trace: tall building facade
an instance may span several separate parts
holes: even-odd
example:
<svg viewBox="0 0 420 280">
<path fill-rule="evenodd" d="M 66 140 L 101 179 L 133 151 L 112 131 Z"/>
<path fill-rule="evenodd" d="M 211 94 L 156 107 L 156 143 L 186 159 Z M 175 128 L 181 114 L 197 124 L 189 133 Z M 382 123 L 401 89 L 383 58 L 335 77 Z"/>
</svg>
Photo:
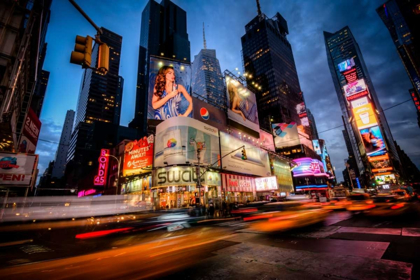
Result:
<svg viewBox="0 0 420 280">
<path fill-rule="evenodd" d="M 89 156 L 91 151 L 85 146 L 88 132 L 94 122 L 100 122 L 111 123 L 119 125 L 120 120 L 123 80 L 119 75 L 119 71 L 122 42 L 122 37 L 115 33 L 102 27 L 103 34 L 100 35 L 100 39 L 110 47 L 110 51 L 109 70 L 107 74 L 103 75 L 90 69 L 85 69 L 82 79 L 74 121 L 72 136 L 70 142 L 67 157 L 67 162 L 72 160 L 81 166 L 88 165 L 91 160 Z M 97 44 L 93 47 L 92 56 L 92 65 L 97 66 L 98 48 Z"/>
<path fill-rule="evenodd" d="M 34 93 L 32 97 L 31 104 L 30 106 L 37 116 L 39 119 L 41 114 L 44 100 L 48 84 L 50 73 L 49 71 L 42 70 L 38 79 Z"/>
<path fill-rule="evenodd" d="M 169 0 L 163 0 L 160 4 L 153 0 L 149 0 L 142 13 L 139 54 L 136 97 L 135 114 L 133 119 L 129 126 L 138 129 L 144 133 L 147 128 L 148 88 L 150 57 L 152 55 L 179 61 L 186 63 L 190 63 L 190 44 L 187 31 L 187 17 L 186 12 Z"/>
<path fill-rule="evenodd" d="M 313 115 L 310 110 L 311 109 L 307 109 L 307 115 L 309 122 L 311 130 L 311 132 L 313 139 L 319 139 L 318 131 L 317 128 L 314 116 Z"/>
<path fill-rule="evenodd" d="M 210 49 L 202 49 L 199 54 L 195 56 L 192 65 L 192 87 L 193 93 L 204 99 L 207 103 L 221 107 L 225 107 L 225 97 L 223 76 L 221 70 L 219 61 L 216 56 L 216 50 Z"/>
<path fill-rule="evenodd" d="M 72 133 L 75 114 L 75 111 L 71 110 L 68 110 L 65 118 L 59 144 L 56 153 L 54 166 L 52 172 L 52 177 L 60 178 L 64 176 L 68 149 Z"/>
<path fill-rule="evenodd" d="M 392 135 L 378 98 L 358 44 L 350 30 L 347 26 L 334 33 L 324 32 L 324 36 L 326 48 L 328 63 L 335 88 L 342 112 L 345 129 L 351 144 L 351 148 L 360 176 L 356 180 L 361 180 L 362 184 L 370 184 L 370 178 L 378 172 L 390 173 L 394 174 L 400 167 L 399 158 L 394 143 Z M 381 160 L 376 156 L 382 156 Z M 385 166 L 387 167 L 377 168 L 380 166 Z"/>
<path fill-rule="evenodd" d="M 390 0 L 378 7 L 376 11 L 386 26 L 397 49 L 399 56 L 403 63 L 412 84 L 417 93 L 420 94 L 420 11 L 420 4 L 418 1 L 402 0 Z"/>
<path fill-rule="evenodd" d="M 299 139 L 303 140 L 298 148 L 294 147 L 284 153 L 289 157 L 301 157 L 306 156 L 318 158 L 317 154 L 313 151 L 311 131 L 306 111 L 306 108 L 297 73 L 293 54 L 292 47 L 287 38 L 289 32 L 286 20 L 277 12 L 273 18 L 269 18 L 264 14 L 259 11 L 259 14 L 245 26 L 245 35 L 241 37 L 242 47 L 242 52 L 247 84 L 255 93 L 257 98 L 260 127 L 270 131 L 272 124 L 277 123 L 297 124 L 299 128 Z"/>
<path fill-rule="evenodd" d="M 46 47 L 45 38 L 49 22 L 50 8 L 52 0 L 24 0 L 22 1 L 0 1 L 0 8 L 1 13 L 0 24 L 2 30 L 0 34 L 0 151 L 10 151 L 17 150 L 22 133 L 25 120 L 29 110 L 34 92 L 41 75 L 42 67 L 46 52 Z"/>
</svg>

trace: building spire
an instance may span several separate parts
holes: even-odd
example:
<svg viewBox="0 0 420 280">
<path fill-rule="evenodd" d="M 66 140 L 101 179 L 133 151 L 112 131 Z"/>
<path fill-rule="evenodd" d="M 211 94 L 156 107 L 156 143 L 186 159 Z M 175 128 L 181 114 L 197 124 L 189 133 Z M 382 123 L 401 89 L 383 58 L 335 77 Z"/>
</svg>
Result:
<svg viewBox="0 0 420 280">
<path fill-rule="evenodd" d="M 203 23 L 203 35 L 204 49 L 207 49 L 206 41 L 205 37 L 205 33 L 204 22 Z"/>
<path fill-rule="evenodd" d="M 261 16 L 262 12 L 261 14 L 261 10 L 259 0 L 256 0 L 257 4 L 258 12 L 258 16 Z"/>
</svg>

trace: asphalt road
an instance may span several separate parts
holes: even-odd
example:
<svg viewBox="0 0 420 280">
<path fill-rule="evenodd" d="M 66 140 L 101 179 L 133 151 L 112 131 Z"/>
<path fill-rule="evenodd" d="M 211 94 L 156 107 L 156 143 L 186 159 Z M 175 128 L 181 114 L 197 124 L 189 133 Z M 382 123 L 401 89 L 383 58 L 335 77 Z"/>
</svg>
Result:
<svg viewBox="0 0 420 280">
<path fill-rule="evenodd" d="M 163 278 L 172 279 L 364 279 L 420 279 L 420 220 L 418 214 L 411 214 L 403 217 L 374 219 L 360 214 L 353 214 L 343 211 L 337 211 L 330 214 L 323 224 L 281 233 L 265 234 L 252 231 L 247 228 L 248 224 L 238 220 L 204 221 L 190 220 L 192 227 L 168 233 L 165 227 L 173 221 L 154 218 L 152 223 L 148 217 L 126 217 L 122 220 L 108 222 L 102 218 L 98 225 L 98 220 L 71 221 L 64 223 L 45 223 L 34 229 L 24 225 L 18 228 L 0 228 L 0 277 L 4 279 L 137 279 Z"/>
</svg>

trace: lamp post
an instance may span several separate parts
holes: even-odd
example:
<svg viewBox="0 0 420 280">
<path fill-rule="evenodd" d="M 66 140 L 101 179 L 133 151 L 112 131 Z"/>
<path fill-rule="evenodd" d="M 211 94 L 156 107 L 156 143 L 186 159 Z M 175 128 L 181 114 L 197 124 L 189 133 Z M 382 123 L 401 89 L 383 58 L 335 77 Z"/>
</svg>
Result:
<svg viewBox="0 0 420 280">
<path fill-rule="evenodd" d="M 117 175 L 116 188 L 116 195 L 118 195 L 119 184 L 120 168 L 120 160 L 116 157 L 112 155 L 108 154 L 105 154 L 105 156 L 115 158 L 113 159 L 117 160 L 118 164 L 117 173 L 118 171 Z"/>
<path fill-rule="evenodd" d="M 205 146 L 205 142 L 203 141 L 197 142 L 195 139 L 191 138 L 190 141 L 190 145 L 196 144 L 197 160 L 197 166 L 196 170 L 197 180 L 197 188 L 199 189 L 199 193 L 200 205 L 201 203 L 201 183 L 200 164 L 200 158 L 201 160 L 200 154 L 202 150 L 206 148 Z M 203 202 L 202 204 L 204 205 L 204 201 Z M 204 200 L 204 198 L 202 199 Z"/>
</svg>

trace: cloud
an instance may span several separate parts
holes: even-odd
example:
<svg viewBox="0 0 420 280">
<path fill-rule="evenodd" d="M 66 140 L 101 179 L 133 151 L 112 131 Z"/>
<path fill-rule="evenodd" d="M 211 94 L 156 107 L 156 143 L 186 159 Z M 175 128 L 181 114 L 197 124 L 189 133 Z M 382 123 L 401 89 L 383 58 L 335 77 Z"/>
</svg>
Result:
<svg viewBox="0 0 420 280">
<path fill-rule="evenodd" d="M 36 152 L 39 156 L 39 160 L 38 167 L 39 170 L 38 177 L 42 176 L 45 170 L 48 166 L 49 162 L 55 159 L 55 154 L 57 149 L 61 134 L 62 130 L 62 125 L 57 124 L 54 120 L 50 119 L 41 119 L 42 124 L 37 146 Z"/>
</svg>

